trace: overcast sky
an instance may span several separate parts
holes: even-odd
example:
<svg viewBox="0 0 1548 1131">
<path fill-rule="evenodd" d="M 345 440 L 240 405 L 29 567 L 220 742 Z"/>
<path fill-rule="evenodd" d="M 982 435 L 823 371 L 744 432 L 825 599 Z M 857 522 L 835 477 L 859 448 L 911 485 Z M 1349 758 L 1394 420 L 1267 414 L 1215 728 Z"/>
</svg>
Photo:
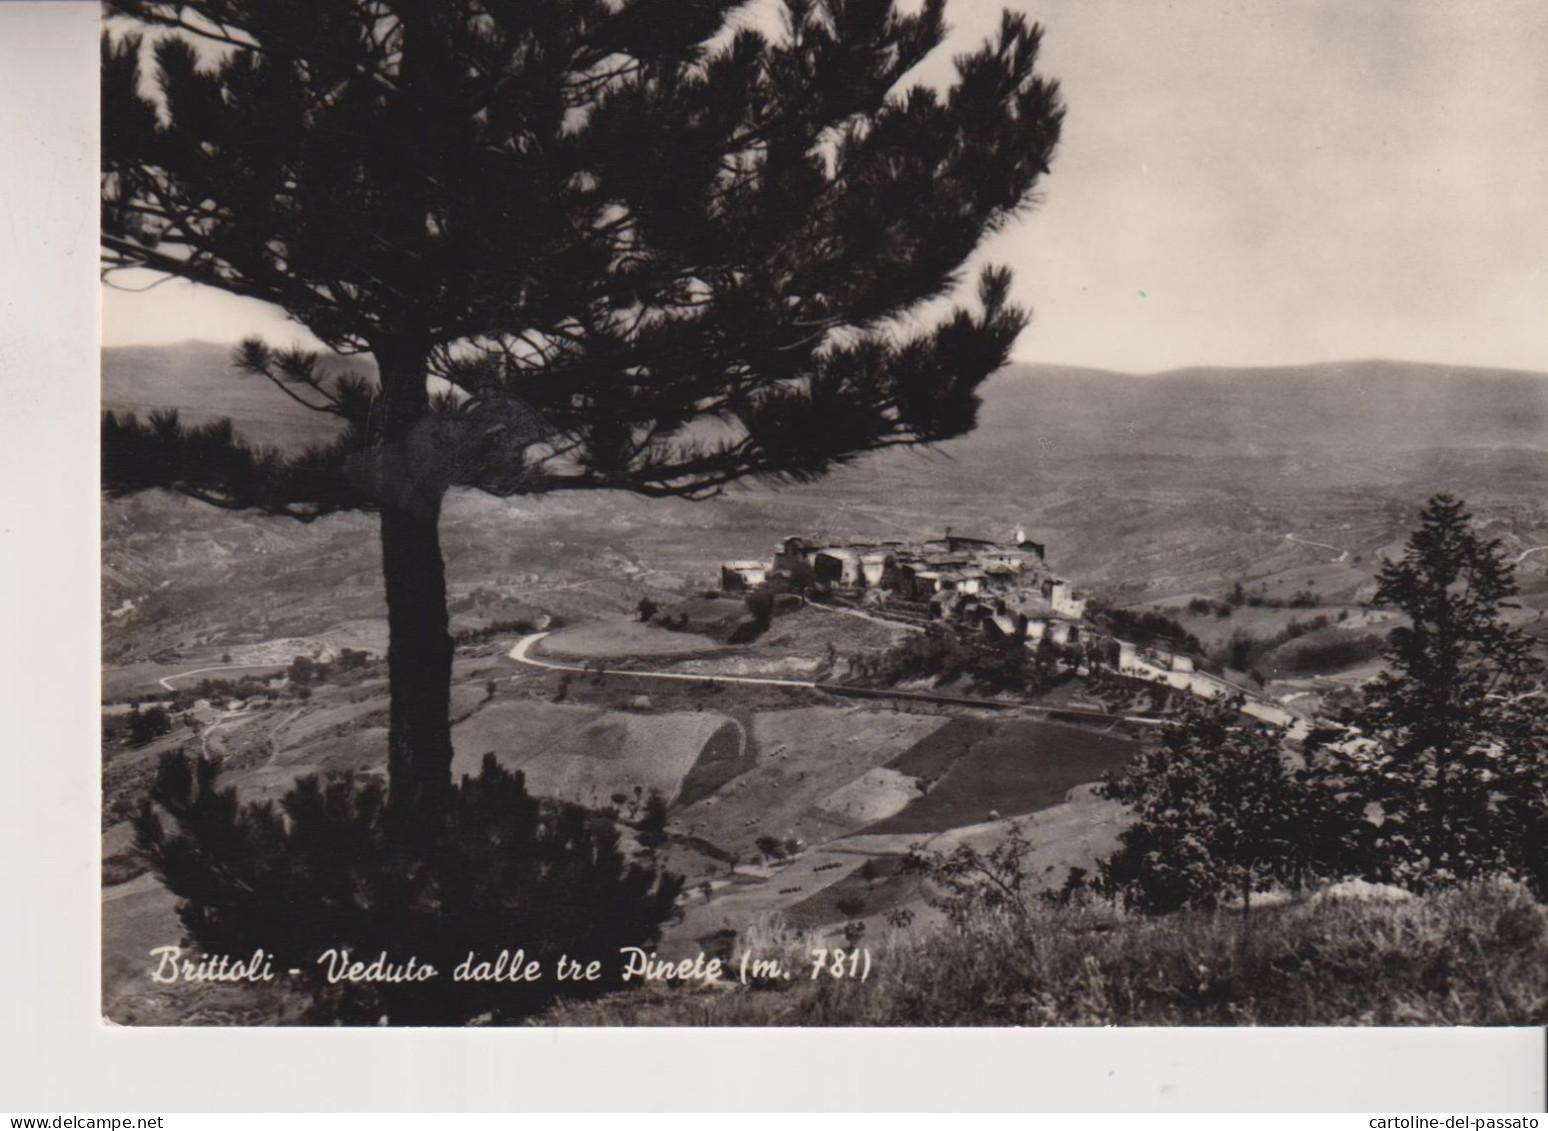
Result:
<svg viewBox="0 0 1548 1131">
<path fill-rule="evenodd" d="M 1037 312 L 1016 350 L 1017 358 L 1146 372 L 1193 364 L 1258 365 L 1376 357 L 1548 370 L 1548 3 L 1531 0 L 1012 0 L 1046 26 L 1043 71 L 1061 81 L 1069 109 L 1064 138 L 1037 208 L 985 246 L 985 257 L 1015 267 L 1017 296 Z M 104 344 L 157 343 L 193 338 L 223 341 L 258 332 L 283 345 L 305 334 L 271 307 L 170 281 L 142 295 L 104 292 Z M 955 0 L 947 6 L 954 37 L 923 77 L 946 77 L 949 54 L 980 42 L 998 20 L 999 0 Z"/>
</svg>

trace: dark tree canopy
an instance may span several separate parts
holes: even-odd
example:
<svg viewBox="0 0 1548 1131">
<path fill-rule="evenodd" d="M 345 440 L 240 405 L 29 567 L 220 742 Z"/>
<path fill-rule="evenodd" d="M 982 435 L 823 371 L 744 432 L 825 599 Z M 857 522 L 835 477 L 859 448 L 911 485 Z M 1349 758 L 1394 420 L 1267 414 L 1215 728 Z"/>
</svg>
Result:
<svg viewBox="0 0 1548 1131">
<path fill-rule="evenodd" d="M 1513 569 L 1498 542 L 1485 539 L 1475 529 L 1463 503 L 1447 494 L 1430 498 L 1401 558 L 1382 565 L 1374 603 L 1400 611 L 1407 622 L 1391 631 L 1386 652 L 1387 668 L 1368 688 L 1366 722 L 1384 732 L 1395 747 L 1410 752 L 1429 750 L 1455 757 L 1482 739 L 1529 735 L 1530 717 L 1521 708 L 1523 698 L 1537 689 L 1541 665 L 1531 657 L 1531 638 L 1501 619 L 1502 604 L 1517 591 Z"/>
<path fill-rule="evenodd" d="M 1498 542 L 1480 535 L 1461 501 L 1443 493 L 1429 499 L 1401 558 L 1382 565 L 1375 602 L 1401 612 L 1406 620 L 1389 635 L 1385 670 L 1368 685 L 1360 725 L 1372 741 L 1352 745 L 1339 763 L 1356 795 L 1380 807 L 1381 819 L 1362 829 L 1367 870 L 1379 878 L 1425 885 L 1500 871 L 1526 878 L 1548 893 L 1548 721 L 1541 662 L 1533 656 L 1530 637 L 1504 620 L 1503 607 L 1517 590 L 1513 568 Z"/>
<path fill-rule="evenodd" d="M 1119 850 L 1100 865 L 1099 887 L 1141 911 L 1166 912 L 1189 906 L 1212 907 L 1236 897 L 1247 903 L 1253 890 L 1266 883 L 1296 883 L 1314 875 L 1325 865 L 1332 815 L 1304 772 L 1287 764 L 1282 737 L 1239 714 L 1240 703 L 1203 704 L 1189 701 L 1179 718 L 1168 724 L 1158 747 L 1141 753 L 1119 771 L 1105 775 L 1102 795 L 1129 804 L 1136 818 L 1121 834 Z"/>
<path fill-rule="evenodd" d="M 959 80 L 945 93 L 899 83 L 943 37 L 942 0 L 903 16 L 886 0 L 775 3 L 751 20 L 732 2 L 306 0 L 110 0 L 108 8 L 163 36 L 108 30 L 103 43 L 104 248 L 108 265 L 147 267 L 278 304 L 336 351 L 374 353 L 389 402 L 399 368 L 421 389 L 401 426 L 431 415 L 408 456 L 416 476 L 502 493 L 615 486 L 649 494 L 705 494 L 744 474 L 808 477 L 868 449 L 951 438 L 973 427 L 979 382 L 1004 362 L 1025 315 L 1007 303 L 1008 273 L 989 268 L 979 281 L 979 313 L 957 312 L 928 332 L 902 337 L 892 319 L 948 291 L 979 242 L 1024 206 L 1053 154 L 1062 115 L 1055 85 L 1034 74 L 1040 30 L 1008 14 L 994 40 L 958 61 Z M 288 469 L 259 453 L 222 454 L 233 438 L 208 429 L 181 433 L 164 420 L 153 439 L 116 422 L 109 450 L 152 447 L 172 457 L 115 459 L 113 486 L 159 481 L 234 504 L 302 514 L 371 504 L 381 487 L 367 471 L 329 486 L 324 470 L 345 464 L 349 443 Z M 393 415 L 354 382 L 336 382 L 320 359 L 250 346 L 240 363 L 353 426 L 355 448 L 393 435 Z M 433 406 L 421 391 L 427 371 L 456 389 Z"/>
<path fill-rule="evenodd" d="M 653 859 L 631 859 L 614 823 L 569 803 L 541 801 L 527 794 L 522 774 L 505 771 L 489 754 L 477 776 L 464 776 L 443 806 L 405 835 L 387 819 L 385 792 L 378 781 L 343 776 L 301 778 L 279 803 L 240 801 L 234 788 L 220 788 L 216 763 L 178 753 L 162 757 L 152 796 L 135 818 L 136 845 L 170 890 L 180 897 L 179 919 L 205 953 L 244 956 L 261 946 L 278 970 L 298 969 L 311 1023 L 463 1024 L 482 1016 L 505 1024 L 528 1016 L 561 994 L 596 993 L 619 987 L 619 947 L 651 945 L 672 911 L 684 880 L 657 868 Z M 398 966 L 410 957 L 436 967 L 440 976 L 420 982 L 330 982 L 320 957 L 332 948 L 367 964 L 385 951 Z M 458 981 L 454 970 L 466 960 L 489 963 L 518 948 L 544 968 L 541 981 L 501 983 Z M 553 977 L 558 956 L 603 964 L 606 980 L 565 986 Z"/>
</svg>

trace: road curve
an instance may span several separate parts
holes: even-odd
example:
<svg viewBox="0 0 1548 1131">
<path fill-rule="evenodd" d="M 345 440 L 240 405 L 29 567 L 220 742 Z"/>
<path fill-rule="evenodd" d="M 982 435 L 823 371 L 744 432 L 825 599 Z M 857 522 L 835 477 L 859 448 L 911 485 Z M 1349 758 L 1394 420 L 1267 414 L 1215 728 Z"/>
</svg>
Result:
<svg viewBox="0 0 1548 1131">
<path fill-rule="evenodd" d="M 158 681 L 167 691 L 177 691 L 168 681 L 206 672 L 240 669 L 253 669 L 271 667 L 283 669 L 288 665 L 283 663 L 265 664 L 245 663 L 247 664 L 230 664 L 199 668 L 162 677 Z"/>
<path fill-rule="evenodd" d="M 986 707 L 1004 710 L 1032 710 L 1046 715 L 1087 716 L 1099 721 L 1126 722 L 1150 726 L 1159 725 L 1162 720 L 1145 716 L 1110 715 L 1073 709 L 1050 708 L 1024 703 L 977 701 L 962 697 L 935 695 L 928 693 L 849 688 L 812 681 L 758 677 L 643 671 L 616 667 L 610 674 L 632 678 L 803 688 L 841 695 L 847 694 L 860 698 L 883 699 L 891 698 Z M 524 665 L 555 671 L 590 674 L 597 669 L 570 664 L 561 664 L 530 657 L 530 649 L 550 633 L 542 632 L 522 637 L 508 652 L 508 658 Z"/>
<path fill-rule="evenodd" d="M 1350 557 L 1350 551 L 1329 544 L 1303 539 L 1292 533 L 1285 533 L 1285 539 L 1299 545 L 1325 549 L 1335 552 L 1339 555 L 1336 561 L 1341 562 L 1347 561 Z"/>
</svg>

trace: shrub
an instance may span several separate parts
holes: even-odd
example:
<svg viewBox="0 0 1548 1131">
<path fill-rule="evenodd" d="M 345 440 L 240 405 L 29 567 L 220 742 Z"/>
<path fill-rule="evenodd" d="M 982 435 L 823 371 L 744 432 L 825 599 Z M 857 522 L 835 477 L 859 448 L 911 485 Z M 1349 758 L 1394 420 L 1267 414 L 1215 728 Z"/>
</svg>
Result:
<svg viewBox="0 0 1548 1131">
<path fill-rule="evenodd" d="M 169 713 L 162 706 L 154 706 L 142 712 L 136 705 L 128 715 L 127 724 L 129 739 L 132 745 L 139 746 L 170 733 L 172 729 L 172 722 Z"/>
<path fill-rule="evenodd" d="M 389 818 L 382 784 L 345 775 L 301 778 L 280 803 L 240 803 L 233 788 L 219 789 L 215 763 L 173 754 L 162 758 L 152 796 L 135 819 L 136 848 L 167 888 L 180 897 L 179 919 L 203 952 L 244 957 L 262 947 L 277 970 L 296 968 L 310 1001 L 310 1023 L 459 1025 L 481 1017 L 498 1022 L 516 1021 L 547 1005 L 557 993 L 592 993 L 616 986 L 618 948 L 651 943 L 673 908 L 683 880 L 622 856 L 616 826 L 573 804 L 541 801 L 527 794 L 523 780 L 487 756 L 478 777 L 464 777 L 440 806 L 408 823 Z M 329 984 L 320 955 L 343 948 L 365 963 L 385 952 L 390 962 L 432 963 L 440 975 L 427 981 Z M 477 962 L 520 947 L 543 967 L 541 981 L 495 983 L 452 980 L 453 971 L 471 952 Z M 601 960 L 604 980 L 594 983 L 556 983 L 553 967 L 561 953 L 580 961 Z"/>
<path fill-rule="evenodd" d="M 768 627 L 774 614 L 775 602 L 774 595 L 766 589 L 754 589 L 745 596 L 745 603 L 749 613 L 760 630 Z"/>
<path fill-rule="evenodd" d="M 1209 656 L 1210 662 L 1239 671 L 1247 671 L 1263 662 L 1267 656 L 1282 645 L 1327 628 L 1331 623 L 1326 615 L 1320 614 L 1303 622 L 1293 616 L 1283 629 L 1269 636 L 1261 637 L 1240 628 L 1236 629 L 1227 640 L 1216 646 Z M 1354 655 L 1371 646 L 1363 643 L 1330 648 L 1327 654 L 1335 661 L 1346 655 Z M 1316 670 L 1310 667 L 1297 667 L 1297 671 Z M 1380 650 L 1380 639 L 1377 637 L 1376 650 Z"/>
<path fill-rule="evenodd" d="M 1384 647 L 1384 638 L 1378 634 L 1368 633 L 1357 635 L 1336 635 L 1323 639 L 1309 640 L 1295 650 L 1290 659 L 1291 668 L 1297 673 L 1328 672 L 1355 666 L 1368 661 L 1381 654 Z"/>
<path fill-rule="evenodd" d="M 1167 615 L 1151 610 L 1136 610 L 1113 607 L 1096 601 L 1088 609 L 1088 616 L 1109 629 L 1115 636 L 1142 645 L 1162 645 L 1201 657 L 1205 651 L 1199 639 Z"/>
<path fill-rule="evenodd" d="M 847 918 L 853 918 L 860 915 L 865 910 L 865 901 L 857 895 L 847 895 L 839 898 L 835 903 L 836 909 Z"/>
<path fill-rule="evenodd" d="M 1231 616 L 1235 608 L 1229 601 L 1218 601 L 1203 597 L 1195 597 L 1189 601 L 1187 608 L 1189 612 L 1195 615 L 1212 615 L 1217 618 L 1223 619 Z"/>
<path fill-rule="evenodd" d="M 1334 866 L 1343 811 L 1329 804 L 1304 771 L 1288 766 L 1278 733 L 1239 724 L 1238 704 L 1188 702 L 1177 720 L 1167 725 L 1159 749 L 1144 751 L 1119 771 L 1105 776 L 1101 794 L 1129 805 L 1136 819 L 1120 836 L 1120 849 L 1100 866 L 1099 889 L 1121 898 L 1126 905 L 1147 912 L 1169 912 L 1185 907 L 1211 907 L 1235 897 L 1247 904 L 1253 891 L 1268 884 L 1298 885 Z"/>
<path fill-rule="evenodd" d="M 1047 663 L 1042 649 L 1035 657 L 1017 640 L 991 641 L 976 637 L 966 638 L 949 626 L 931 622 L 922 633 L 911 633 L 880 655 L 864 658 L 856 666 L 861 676 L 884 687 L 906 680 L 931 678 L 948 685 L 966 677 L 991 691 L 1035 692 L 1051 675 L 1054 665 Z M 1060 660 L 1062 653 L 1050 642 L 1048 655 Z"/>
<path fill-rule="evenodd" d="M 961 843 L 949 853 L 932 852 L 916 846 L 905 860 L 905 868 L 923 874 L 942 894 L 931 900 L 933 906 L 945 912 L 949 920 L 961 928 L 978 916 L 1005 914 L 1020 917 L 1028 911 L 1032 880 L 1026 864 L 1031 845 L 1020 822 L 1012 822 L 1005 839 L 987 852 L 981 852 L 968 843 Z"/>
<path fill-rule="evenodd" d="M 638 836 L 641 844 L 650 848 L 658 846 L 665 840 L 668 817 L 668 805 L 666 799 L 659 790 L 652 789 L 641 807 L 637 825 Z"/>
</svg>

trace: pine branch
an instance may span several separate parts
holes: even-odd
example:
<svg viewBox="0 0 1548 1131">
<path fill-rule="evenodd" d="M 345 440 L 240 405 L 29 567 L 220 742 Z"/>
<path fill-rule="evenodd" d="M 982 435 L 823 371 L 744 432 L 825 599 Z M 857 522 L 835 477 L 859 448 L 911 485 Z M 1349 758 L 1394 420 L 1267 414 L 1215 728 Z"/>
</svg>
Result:
<svg viewBox="0 0 1548 1131">
<path fill-rule="evenodd" d="M 155 488 L 166 489 L 226 510 L 252 510 L 307 522 L 336 511 L 374 509 L 374 501 L 346 475 L 346 462 L 360 442 L 352 430 L 330 445 L 310 447 L 302 454 L 288 458 L 271 449 L 255 447 L 236 437 L 229 419 L 192 427 L 182 424 L 176 412 L 153 413 L 143 424 L 133 413 L 121 418 L 109 411 L 102 420 L 102 484 L 110 496 L 121 496 Z"/>
</svg>

